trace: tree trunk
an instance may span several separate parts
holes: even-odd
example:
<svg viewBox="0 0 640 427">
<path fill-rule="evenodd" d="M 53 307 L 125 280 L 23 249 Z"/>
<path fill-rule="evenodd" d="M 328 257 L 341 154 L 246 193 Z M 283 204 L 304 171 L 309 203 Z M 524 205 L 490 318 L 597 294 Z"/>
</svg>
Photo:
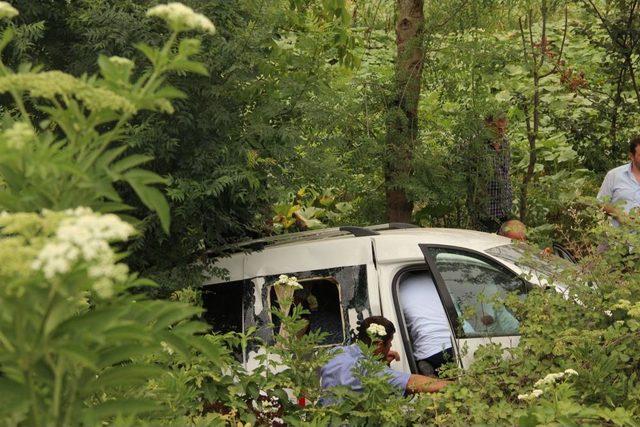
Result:
<svg viewBox="0 0 640 427">
<path fill-rule="evenodd" d="M 418 130 L 418 104 L 423 62 L 424 0 L 397 0 L 397 11 L 396 34 L 397 55 L 395 67 L 395 84 L 393 98 L 388 110 L 387 121 L 385 177 L 387 217 L 390 222 L 410 222 L 413 208 L 413 204 L 407 196 L 406 189 L 407 182 L 412 174 L 412 153 L 416 146 Z"/>
</svg>

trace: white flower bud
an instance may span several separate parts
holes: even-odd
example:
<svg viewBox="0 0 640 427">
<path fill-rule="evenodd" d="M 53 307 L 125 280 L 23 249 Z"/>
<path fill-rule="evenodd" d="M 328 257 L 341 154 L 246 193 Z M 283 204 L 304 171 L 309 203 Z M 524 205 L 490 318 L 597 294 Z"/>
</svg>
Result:
<svg viewBox="0 0 640 427">
<path fill-rule="evenodd" d="M 4 19 L 5 18 L 10 19 L 18 15 L 19 13 L 17 9 L 16 9 L 7 2 L 5 1 L 0 1 L 0 19 Z"/>
<path fill-rule="evenodd" d="M 215 27 L 211 21 L 205 16 L 195 12 L 190 8 L 179 2 L 172 2 L 165 5 L 158 5 L 153 7 L 147 11 L 147 16 L 153 17 L 157 17 L 164 20 L 173 31 L 199 30 L 211 33 L 215 33 Z"/>
</svg>

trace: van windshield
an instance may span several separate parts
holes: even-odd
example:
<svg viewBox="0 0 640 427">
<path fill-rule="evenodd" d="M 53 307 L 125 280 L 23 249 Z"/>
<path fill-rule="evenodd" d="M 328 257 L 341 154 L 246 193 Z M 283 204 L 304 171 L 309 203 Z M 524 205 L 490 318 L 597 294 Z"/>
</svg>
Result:
<svg viewBox="0 0 640 427">
<path fill-rule="evenodd" d="M 548 253 L 532 246 L 522 243 L 513 243 L 494 247 L 486 251 L 488 253 L 499 258 L 513 263 L 525 271 L 538 273 L 542 275 L 547 279 L 555 279 L 565 270 L 573 265 L 568 261 L 563 259 L 552 253 Z"/>
</svg>

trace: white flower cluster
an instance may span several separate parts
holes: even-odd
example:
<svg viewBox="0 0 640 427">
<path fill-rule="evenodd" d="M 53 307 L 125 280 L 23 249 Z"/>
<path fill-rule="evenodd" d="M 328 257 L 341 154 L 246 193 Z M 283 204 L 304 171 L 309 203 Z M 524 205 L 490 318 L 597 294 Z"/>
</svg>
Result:
<svg viewBox="0 0 640 427">
<path fill-rule="evenodd" d="M 160 343 L 163 350 L 164 351 L 170 355 L 174 355 L 174 351 L 171 346 L 164 341 L 160 341 L 162 342 Z"/>
<path fill-rule="evenodd" d="M 295 276 L 290 277 L 286 275 L 280 275 L 278 279 L 274 284 L 279 285 L 277 284 L 291 287 L 295 289 L 303 289 L 302 285 L 300 285 L 296 277 L 293 277 Z"/>
<path fill-rule="evenodd" d="M 6 141 L 8 147 L 14 149 L 19 149 L 23 148 L 26 143 L 35 138 L 35 133 L 30 125 L 23 122 L 15 122 L 12 127 L 8 129 L 4 132 L 3 136 Z"/>
<path fill-rule="evenodd" d="M 158 5 L 153 7 L 147 11 L 147 16 L 162 18 L 174 31 L 193 30 L 200 30 L 211 33 L 215 33 L 215 27 L 211 21 L 205 16 L 195 12 L 190 8 L 179 2 L 171 2 L 165 5 Z"/>
<path fill-rule="evenodd" d="M 265 391 L 261 390 L 259 392 L 259 399 L 255 400 L 252 400 L 252 406 L 255 411 L 259 413 L 266 414 L 275 414 L 279 411 L 280 405 L 279 399 L 275 396 L 269 397 Z"/>
<path fill-rule="evenodd" d="M 5 1 L 0 1 L 0 19 L 4 19 L 5 18 L 10 19 L 18 15 L 19 13 L 17 9 L 16 9 L 7 2 Z"/>
<path fill-rule="evenodd" d="M 534 382 L 534 387 L 542 387 L 548 385 L 554 384 L 557 380 L 562 379 L 565 375 L 567 376 L 578 375 L 577 371 L 573 369 L 567 369 L 563 372 L 553 373 L 547 374 L 544 378 L 539 380 L 535 383 Z"/>
<path fill-rule="evenodd" d="M 387 335 L 385 327 L 379 324 L 373 323 L 366 330 L 370 337 L 383 337 Z"/>
<path fill-rule="evenodd" d="M 525 394 L 521 394 L 517 396 L 518 400 L 532 400 L 537 398 L 541 395 L 543 394 L 543 390 L 539 389 L 534 389 L 531 393 Z"/>
<path fill-rule="evenodd" d="M 544 393 L 542 389 L 550 385 L 554 384 L 560 379 L 574 375 L 577 376 L 578 372 L 573 369 L 569 368 L 563 372 L 553 373 L 548 374 L 544 378 L 537 381 L 534 384 L 535 389 L 531 393 L 525 394 L 521 394 L 517 396 L 518 400 L 532 400 L 537 398 Z"/>
<path fill-rule="evenodd" d="M 124 241 L 134 233 L 134 228 L 113 214 L 100 215 L 87 208 L 78 208 L 73 210 L 68 210 L 64 212 L 68 217 L 61 222 L 52 241 L 45 244 L 32 264 L 33 269 L 42 271 L 47 279 L 51 279 L 57 275 L 68 273 L 77 262 L 84 261 L 90 264 L 87 269 L 88 275 L 94 279 L 93 289 L 100 297 L 105 298 L 112 296 L 114 281 L 124 281 L 128 273 L 128 267 L 124 264 L 116 263 L 116 256 L 108 242 Z"/>
<path fill-rule="evenodd" d="M 107 60 L 113 64 L 119 66 L 123 66 L 132 67 L 134 66 L 134 62 L 130 59 L 118 56 L 112 56 Z"/>
</svg>

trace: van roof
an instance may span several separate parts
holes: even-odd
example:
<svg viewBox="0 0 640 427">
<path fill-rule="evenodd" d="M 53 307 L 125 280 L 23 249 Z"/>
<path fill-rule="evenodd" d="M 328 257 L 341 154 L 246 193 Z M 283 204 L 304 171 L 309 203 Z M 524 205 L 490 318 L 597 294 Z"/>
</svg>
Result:
<svg viewBox="0 0 640 427">
<path fill-rule="evenodd" d="M 444 228 L 426 228 L 411 224 L 403 223 L 389 223 L 363 227 L 346 226 L 299 232 L 273 236 L 241 242 L 232 246 L 241 250 L 245 248 L 250 251 L 266 249 L 270 247 L 308 244 L 319 241 L 346 239 L 352 239 L 360 237 L 389 236 L 387 235 L 423 237 L 428 239 L 424 243 L 445 244 L 440 241 L 444 239 L 454 244 L 461 240 L 470 248 L 477 246 L 481 249 L 509 243 L 509 239 L 494 233 L 489 233 L 466 229 Z"/>
<path fill-rule="evenodd" d="M 375 248 L 376 261 L 383 263 L 387 262 L 420 260 L 423 256 L 417 244 L 449 245 L 479 251 L 484 251 L 490 248 L 511 243 L 510 239 L 494 234 L 464 229 L 424 228 L 408 225 L 384 224 L 370 227 L 345 227 L 298 233 L 250 241 L 240 244 L 240 248 L 245 250 L 217 260 L 216 266 L 227 269 L 232 277 L 249 276 L 254 277 L 267 274 L 275 274 L 341 265 L 356 265 L 371 262 L 372 256 L 372 243 Z"/>
<path fill-rule="evenodd" d="M 305 231 L 272 236 L 244 241 L 234 244 L 229 247 L 238 248 L 262 249 L 268 246 L 275 246 L 299 242 L 307 242 L 321 240 L 333 239 L 343 237 L 358 237 L 379 235 L 381 231 L 404 229 L 420 229 L 417 225 L 405 223 L 388 223 L 379 225 L 365 226 L 345 226 Z"/>
</svg>

